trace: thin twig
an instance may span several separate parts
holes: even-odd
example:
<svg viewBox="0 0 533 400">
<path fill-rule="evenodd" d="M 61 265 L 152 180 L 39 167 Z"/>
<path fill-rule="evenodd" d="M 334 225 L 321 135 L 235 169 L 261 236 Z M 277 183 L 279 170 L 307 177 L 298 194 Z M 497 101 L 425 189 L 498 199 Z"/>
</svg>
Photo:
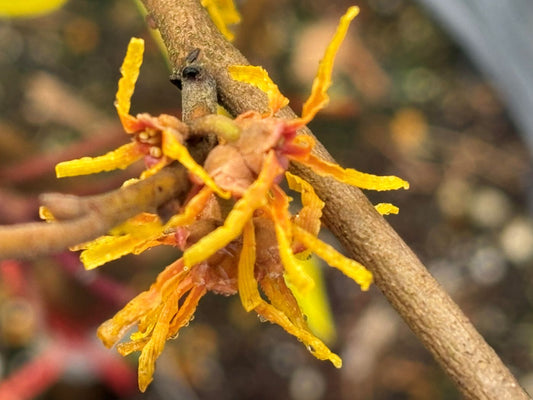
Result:
<svg viewBox="0 0 533 400">
<path fill-rule="evenodd" d="M 294 164 L 292 170 L 310 182 L 326 204 L 324 211 L 324 222 L 341 242 L 353 257 L 363 262 L 374 273 L 376 284 L 422 342 L 429 350 L 467 398 L 500 400 L 529 398 L 493 350 L 478 333 L 464 314 L 428 272 L 424 266 L 390 226 L 375 210 L 360 190 L 345 185 L 333 180 L 319 177 L 308 169 Z M 265 94 L 249 85 L 232 81 L 227 72 L 227 66 L 235 64 L 249 64 L 243 55 L 221 36 L 197 0 L 143 0 L 152 20 L 156 23 L 168 48 L 171 62 L 178 69 L 180 61 L 193 49 L 199 48 L 204 55 L 203 62 L 215 78 L 221 103 L 231 112 L 236 115 L 249 110 L 266 110 Z M 331 160 L 330 156 L 322 145 L 318 145 L 315 152 L 322 157 Z M 283 117 L 294 118 L 294 112 L 286 108 L 279 113 Z M 301 133 L 310 134 L 309 130 L 305 129 Z"/>
<path fill-rule="evenodd" d="M 52 194 L 42 196 L 42 203 L 64 220 L 52 223 L 38 222 L 0 227 L 0 259 L 27 257 L 35 257 L 39 255 L 56 253 L 69 247 L 95 238 L 105 233 L 113 227 L 131 217 L 145 211 L 155 212 L 160 205 L 187 192 L 189 186 L 187 172 L 181 165 L 167 167 L 154 176 L 130 185 L 105 194 L 83 198 L 68 195 Z"/>
</svg>

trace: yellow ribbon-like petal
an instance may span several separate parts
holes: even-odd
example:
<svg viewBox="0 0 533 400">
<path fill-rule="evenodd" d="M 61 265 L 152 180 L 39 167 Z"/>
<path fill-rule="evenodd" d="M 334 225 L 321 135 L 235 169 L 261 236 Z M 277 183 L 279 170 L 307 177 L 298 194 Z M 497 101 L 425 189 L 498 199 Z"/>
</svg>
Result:
<svg viewBox="0 0 533 400">
<path fill-rule="evenodd" d="M 182 226 L 191 224 L 194 220 L 202 211 L 211 197 L 213 193 L 209 187 L 205 186 L 193 198 L 189 200 L 184 209 L 182 213 L 173 216 L 169 220 L 164 226 L 163 231 L 167 231 L 168 229 L 173 228 L 178 226 Z"/>
<path fill-rule="evenodd" d="M 272 213 L 278 245 L 278 249 L 286 274 L 286 279 L 300 291 L 306 293 L 313 288 L 314 284 L 313 280 L 306 274 L 298 260 L 295 256 L 292 250 L 292 234 L 290 217 L 288 211 L 288 198 L 279 187 L 273 188 Z"/>
<path fill-rule="evenodd" d="M 256 254 L 256 248 L 254 226 L 252 220 L 249 220 L 244 227 L 243 232 L 243 243 L 238 265 L 238 290 L 243 307 L 248 312 L 252 310 L 261 302 L 261 298 L 254 275 L 254 270 Z"/>
<path fill-rule="evenodd" d="M 134 118 L 129 115 L 131 104 L 131 100 L 139 74 L 143 59 L 144 47 L 144 40 L 139 38 L 131 38 L 127 50 L 123 63 L 120 70 L 122 75 L 119 81 L 115 104 L 118 114 L 122 122 L 128 133 L 132 133 L 127 129 L 128 123 Z"/>
<path fill-rule="evenodd" d="M 90 270 L 105 264 L 110 261 L 115 260 L 128 254 L 139 254 L 150 248 L 161 244 L 156 240 L 159 235 L 153 235 L 145 237 L 140 237 L 128 234 L 121 236 L 103 236 L 87 244 L 87 249 L 80 254 L 80 259 L 84 265 L 85 269 Z"/>
<path fill-rule="evenodd" d="M 150 339 L 143 349 L 139 358 L 138 375 L 138 383 L 140 391 L 144 392 L 153 379 L 153 374 L 155 370 L 155 362 L 163 350 L 166 342 L 171 321 L 178 311 L 179 306 L 178 302 L 182 294 L 178 291 L 174 291 L 164 303 L 160 314 L 151 335 Z"/>
<path fill-rule="evenodd" d="M 262 300 L 256 309 L 257 313 L 271 322 L 277 324 L 287 331 L 290 334 L 296 337 L 304 343 L 312 354 L 317 358 L 323 360 L 329 360 L 335 367 L 340 368 L 342 365 L 342 361 L 340 357 L 330 351 L 328 347 L 308 330 L 295 326 L 284 313 Z"/>
<path fill-rule="evenodd" d="M 137 143 L 131 142 L 101 156 L 93 157 L 83 157 L 79 159 L 62 162 L 57 164 L 55 168 L 57 178 L 92 174 L 107 171 L 111 171 L 117 169 L 124 169 L 144 156 L 144 155 Z"/>
<path fill-rule="evenodd" d="M 328 263 L 329 265 L 338 269 L 353 280 L 360 285 L 362 290 L 367 291 L 373 279 L 372 273 L 359 263 L 342 255 L 329 245 L 323 242 L 303 229 L 294 224 L 293 225 L 293 230 L 294 238 L 301 242 L 314 253 Z"/>
<path fill-rule="evenodd" d="M 316 113 L 328 103 L 329 99 L 327 91 L 331 84 L 331 75 L 335 56 L 345 36 L 351 21 L 359 12 L 359 8 L 355 6 L 351 6 L 341 18 L 335 34 L 325 52 L 324 56 L 319 65 L 318 71 L 313 83 L 311 95 L 304 104 L 302 111 L 302 116 L 301 120 L 305 124 L 312 120 Z"/>
<path fill-rule="evenodd" d="M 289 100 L 281 94 L 277 85 L 270 78 L 266 70 L 259 66 L 241 65 L 232 65 L 228 67 L 228 71 L 232 79 L 250 84 L 258 88 L 267 94 L 270 111 L 274 113 L 289 104 Z"/>
<path fill-rule="evenodd" d="M 162 225 L 157 214 L 142 213 L 131 218 L 122 224 L 114 228 L 110 231 L 110 235 L 102 236 L 90 242 L 84 243 L 75 247 L 74 249 L 85 249 L 80 255 L 80 259 L 87 270 L 93 269 L 106 263 L 128 254 L 139 254 L 151 247 L 161 244 L 157 239 L 162 237 Z"/>
<path fill-rule="evenodd" d="M 379 176 L 358 171 L 350 168 L 344 169 L 337 164 L 328 162 L 319 158 L 311 154 L 302 159 L 297 159 L 314 170 L 313 171 L 322 176 L 329 176 L 333 177 L 339 181 L 364 189 L 380 191 L 388 190 L 405 189 L 409 189 L 409 183 L 401 178 L 394 176 Z"/>
<path fill-rule="evenodd" d="M 308 182 L 301 178 L 288 172 L 285 175 L 290 189 L 300 192 L 303 206 L 299 212 L 295 219 L 295 223 L 307 231 L 315 235 L 318 235 L 321 226 L 320 219 L 322 215 L 322 209 L 325 203 L 317 196 L 312 186 Z"/>
</svg>

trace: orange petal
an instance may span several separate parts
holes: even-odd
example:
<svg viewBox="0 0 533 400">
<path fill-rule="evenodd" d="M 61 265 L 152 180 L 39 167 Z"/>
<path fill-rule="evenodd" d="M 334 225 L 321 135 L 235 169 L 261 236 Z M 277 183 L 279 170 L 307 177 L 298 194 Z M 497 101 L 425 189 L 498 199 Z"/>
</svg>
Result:
<svg viewBox="0 0 533 400">
<path fill-rule="evenodd" d="M 248 312 L 252 310 L 261 302 L 261 298 L 255 278 L 254 272 L 256 253 L 256 248 L 254 226 L 251 218 L 244 227 L 243 232 L 243 243 L 238 265 L 238 289 L 241 301 L 244 308 Z"/>
<path fill-rule="evenodd" d="M 314 281 L 306 274 L 298 260 L 293 253 L 291 241 L 292 237 L 290 217 L 288 211 L 288 199 L 284 192 L 279 187 L 275 187 L 272 192 L 274 196 L 271 202 L 272 217 L 273 217 L 279 253 L 285 270 L 286 278 L 290 284 L 295 286 L 300 292 L 305 293 L 314 287 Z"/>
<path fill-rule="evenodd" d="M 195 311 L 200 300 L 205 294 L 207 290 L 203 287 L 195 286 L 190 291 L 188 295 L 179 310 L 176 316 L 173 320 L 169 328 L 168 339 L 175 338 L 179 331 L 182 327 L 186 326 L 193 317 Z"/>
<path fill-rule="evenodd" d="M 334 248 L 323 242 L 315 236 L 294 224 L 293 225 L 293 231 L 294 237 L 305 245 L 309 249 L 319 257 L 326 261 L 329 265 L 338 269 L 353 280 L 360 285 L 362 290 L 367 291 L 373 279 L 372 273 L 359 263 L 354 260 L 345 257 L 334 249 Z"/>
<path fill-rule="evenodd" d="M 142 172 L 140 178 L 142 180 L 154 175 L 166 166 L 172 162 L 172 160 L 171 160 L 166 157 L 162 157 L 157 163 L 148 169 Z"/>
<path fill-rule="evenodd" d="M 101 156 L 95 157 L 84 157 L 79 159 L 58 163 L 55 168 L 57 178 L 91 174 L 118 169 L 124 169 L 139 159 L 144 155 L 136 142 L 131 142 Z"/>
<path fill-rule="evenodd" d="M 241 65 L 232 65 L 228 67 L 228 71 L 232 79 L 242 82 L 248 83 L 258 88 L 267 94 L 270 111 L 274 114 L 282 108 L 289 104 L 289 100 L 281 94 L 278 87 L 270 78 L 266 70 L 259 66 Z"/>
<path fill-rule="evenodd" d="M 136 82 L 138 78 L 141 65 L 143 60 L 144 46 L 144 40 L 137 38 L 131 38 L 128 47 L 121 69 L 122 78 L 119 81 L 115 104 L 118 114 L 127 133 L 131 133 L 134 131 L 129 126 L 135 122 L 135 118 L 129 115 L 131 104 L 131 98 L 133 94 Z"/>
<path fill-rule="evenodd" d="M 173 228 L 178 226 L 182 226 L 191 224 L 194 220 L 202 211 L 211 197 L 213 193 L 209 187 L 205 186 L 187 203 L 182 213 L 173 216 L 164 226 L 163 231 L 167 231 L 168 229 Z"/>
<path fill-rule="evenodd" d="M 156 360 L 163 351 L 172 318 L 176 315 L 179 306 L 178 301 L 182 294 L 176 290 L 164 303 L 161 312 L 153 330 L 149 341 L 144 347 L 139 358 L 138 375 L 138 383 L 140 391 L 144 392 L 153 379 L 153 374 L 155 370 L 155 364 Z"/>
<path fill-rule="evenodd" d="M 335 56 L 345 36 L 351 21 L 359 12 L 359 8 L 355 6 L 351 6 L 341 18 L 335 34 L 325 52 L 324 56 L 319 65 L 318 71 L 313 83 L 311 95 L 304 104 L 302 112 L 302 124 L 306 124 L 313 119 L 317 112 L 324 107 L 329 101 L 329 97 L 326 93 L 331 84 L 331 75 Z"/>
<path fill-rule="evenodd" d="M 300 192 L 303 206 L 296 217 L 294 222 L 307 231 L 315 235 L 319 233 L 321 224 L 320 219 L 322 215 L 322 210 L 325 204 L 316 194 L 313 187 L 308 182 L 301 178 L 288 172 L 285 175 L 290 189 Z"/>
<path fill-rule="evenodd" d="M 284 313 L 294 325 L 302 329 L 308 329 L 306 320 L 294 295 L 290 288 L 287 285 L 283 277 L 274 278 L 267 275 L 261 280 L 261 288 L 273 306 Z"/>
<path fill-rule="evenodd" d="M 146 291 L 139 294 L 133 299 L 110 319 L 101 324 L 97 331 L 98 336 L 105 346 L 109 348 L 113 346 L 139 318 L 149 310 L 156 306 L 159 300 L 157 294 L 151 291 Z"/>
<path fill-rule="evenodd" d="M 303 329 L 294 325 L 284 313 L 262 300 L 256 309 L 258 314 L 273 323 L 277 324 L 287 331 L 290 334 L 298 338 L 316 358 L 323 360 L 330 360 L 334 366 L 338 368 L 342 367 L 342 361 L 339 356 L 331 352 L 327 346 L 307 329 Z"/>
</svg>

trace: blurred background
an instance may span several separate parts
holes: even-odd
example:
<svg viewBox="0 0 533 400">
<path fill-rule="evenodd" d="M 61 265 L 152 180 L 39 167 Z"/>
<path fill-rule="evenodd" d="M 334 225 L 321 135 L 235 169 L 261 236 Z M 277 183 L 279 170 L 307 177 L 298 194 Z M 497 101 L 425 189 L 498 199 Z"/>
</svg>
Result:
<svg viewBox="0 0 533 400">
<path fill-rule="evenodd" d="M 401 214 L 387 217 L 531 394 L 533 390 L 533 211 L 531 153 L 533 142 L 533 3 L 526 0 L 508 2 L 504 6 L 488 0 L 450 1 L 360 0 L 361 13 L 354 22 L 336 60 L 330 104 L 309 126 L 342 165 L 377 174 L 396 174 L 412 183 L 409 191 L 367 194 L 374 203 L 385 201 L 399 205 Z M 367 294 L 339 272 L 323 268 L 336 335 L 331 348 L 344 359 L 341 370 L 313 358 L 295 338 L 243 311 L 238 297 L 206 296 L 201 302 L 194 321 L 173 342 L 168 342 L 158 363 L 155 381 L 144 396 L 137 392 L 135 355 L 124 359 L 98 342 L 95 328 L 151 283 L 161 269 L 179 256 L 174 250 L 157 248 L 139 256 L 129 256 L 87 273 L 72 252 L 25 262 L 0 262 L 0 389 L 1 399 L 289 399 L 293 400 L 350 399 L 460 399 L 456 389 L 374 286 Z M 0 225 L 37 220 L 38 194 L 49 190 L 88 196 L 118 187 L 126 178 L 138 175 L 141 165 L 118 173 L 56 180 L 52 169 L 58 161 L 105 152 L 127 141 L 112 107 L 121 63 L 130 36 L 146 38 L 147 48 L 131 111 L 180 114 L 180 94 L 168 81 L 169 70 L 133 1 L 70 0 L 62 9 L 50 15 L 29 19 L 0 19 Z M 351 3 L 341 0 L 327 2 L 315 0 L 238 1 L 244 22 L 236 28 L 236 44 L 253 64 L 264 65 L 298 113 L 308 95 L 317 65 L 340 17 Z"/>
</svg>

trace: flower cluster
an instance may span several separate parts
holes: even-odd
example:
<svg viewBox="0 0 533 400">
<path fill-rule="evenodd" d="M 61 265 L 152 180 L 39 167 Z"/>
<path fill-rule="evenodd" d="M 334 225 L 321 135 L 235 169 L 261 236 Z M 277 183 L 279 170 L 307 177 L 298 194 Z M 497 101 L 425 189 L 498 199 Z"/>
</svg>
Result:
<svg viewBox="0 0 533 400">
<path fill-rule="evenodd" d="M 197 164 L 187 150 L 186 141 L 191 127 L 173 116 L 140 114 L 135 117 L 129 114 L 130 102 L 142 60 L 143 41 L 132 38 L 125 58 L 115 104 L 124 129 L 133 137 L 131 142 L 103 156 L 58 163 L 57 176 L 68 176 L 85 174 L 125 167 L 143 157 L 148 168 L 141 179 L 154 173 L 176 159 L 190 171 L 193 187 L 181 211 L 164 224 L 156 214 L 143 213 L 115 228 L 107 235 L 82 245 L 81 258 L 87 268 L 93 268 L 129 253 L 137 254 L 155 245 L 171 245 L 183 249 L 183 256 L 163 270 L 150 288 L 133 299 L 112 318 L 101 325 L 97 334 L 107 347 L 117 344 L 129 328 L 137 324 L 137 331 L 130 336 L 130 340 L 116 345 L 121 355 L 139 351 L 139 388 L 144 391 L 152 379 L 156 360 L 162 351 L 166 340 L 176 337 L 180 329 L 190 321 L 201 298 L 208 291 L 229 295 L 239 293 L 244 308 L 281 327 L 304 343 L 315 357 L 329 360 L 338 368 L 342 360 L 310 331 L 294 295 L 294 291 L 305 292 L 314 282 L 301 266 L 300 259 L 313 253 L 357 282 L 366 291 L 373 280 L 371 273 L 357 262 L 344 256 L 318 238 L 323 203 L 308 182 L 288 172 L 289 162 L 295 161 L 312 168 L 315 172 L 364 189 L 391 190 L 408 187 L 408 183 L 394 176 L 380 177 L 341 167 L 321 159 L 312 153 L 314 141 L 311 137 L 297 134 L 298 129 L 307 124 L 328 101 L 327 90 L 329 86 L 334 57 L 358 8 L 352 6 L 343 17 L 322 61 L 309 98 L 304 105 L 301 117 L 291 120 L 276 118 L 276 112 L 289 103 L 261 67 L 231 66 L 228 71 L 233 79 L 257 86 L 268 95 L 270 111 L 266 116 L 251 110 L 233 120 L 220 116 L 203 117 L 217 120 L 219 144 L 210 151 L 204 164 Z M 279 185 L 284 176 L 291 189 L 301 193 L 302 207 L 295 216 L 288 211 L 290 199 Z M 378 212 L 387 213 L 398 211 L 394 206 L 386 204 L 378 206 Z"/>
</svg>

